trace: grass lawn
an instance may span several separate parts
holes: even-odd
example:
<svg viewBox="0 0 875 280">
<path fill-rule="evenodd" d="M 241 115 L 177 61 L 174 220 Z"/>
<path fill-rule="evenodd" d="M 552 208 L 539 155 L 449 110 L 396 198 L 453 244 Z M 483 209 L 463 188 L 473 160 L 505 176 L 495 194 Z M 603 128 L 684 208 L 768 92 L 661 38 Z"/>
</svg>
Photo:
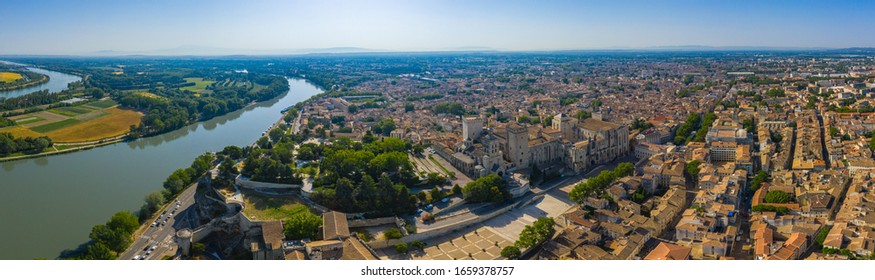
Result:
<svg viewBox="0 0 875 280">
<path fill-rule="evenodd" d="M 81 121 L 74 119 L 67 119 L 61 121 L 34 127 L 29 130 L 39 133 L 45 133 L 49 132 L 70 126 L 75 125 Z"/>
<path fill-rule="evenodd" d="M 105 100 L 102 100 L 86 104 L 90 106 L 104 109 L 112 107 L 118 104 L 114 101 L 109 99 Z"/>
<path fill-rule="evenodd" d="M 13 82 L 22 78 L 21 74 L 10 72 L 0 72 L 0 81 L 8 83 Z"/>
<path fill-rule="evenodd" d="M 289 198 L 284 198 L 268 197 L 245 191 L 243 192 L 245 205 L 243 212 L 248 218 L 255 220 L 284 220 L 309 210 L 307 206 L 301 203 L 297 199 Z"/>
<path fill-rule="evenodd" d="M 185 78 L 186 82 L 190 83 L 194 82 L 196 84 L 192 86 L 188 86 L 180 88 L 180 90 L 186 90 L 194 92 L 198 92 L 206 89 L 206 87 L 214 83 L 214 81 L 209 81 L 202 78 Z"/>
</svg>

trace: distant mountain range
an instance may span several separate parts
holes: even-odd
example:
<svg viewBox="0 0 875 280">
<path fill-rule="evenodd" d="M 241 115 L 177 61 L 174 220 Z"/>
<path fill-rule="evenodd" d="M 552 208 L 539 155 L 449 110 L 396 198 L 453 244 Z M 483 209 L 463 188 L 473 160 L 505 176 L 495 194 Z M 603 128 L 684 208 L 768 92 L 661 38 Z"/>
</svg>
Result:
<svg viewBox="0 0 875 280">
<path fill-rule="evenodd" d="M 105 50 L 78 54 L 88 56 L 229 56 L 240 55 L 244 56 L 251 55 L 296 55 L 319 54 L 344 54 L 367 53 L 426 53 L 449 52 L 516 52 L 508 50 L 502 50 L 481 46 L 468 46 L 429 50 L 406 51 L 349 47 L 315 48 L 258 50 L 248 49 L 222 48 L 188 45 L 174 48 L 145 51 L 127 51 Z M 526 51 L 521 52 L 577 52 L 628 51 L 711 51 L 818 51 L 840 53 L 875 53 L 875 48 L 869 47 L 833 48 L 770 47 L 758 46 L 717 46 L 695 45 L 680 45 L 676 46 L 660 46 L 637 48 L 618 47 L 595 49 L 576 49 L 558 50 Z"/>
</svg>

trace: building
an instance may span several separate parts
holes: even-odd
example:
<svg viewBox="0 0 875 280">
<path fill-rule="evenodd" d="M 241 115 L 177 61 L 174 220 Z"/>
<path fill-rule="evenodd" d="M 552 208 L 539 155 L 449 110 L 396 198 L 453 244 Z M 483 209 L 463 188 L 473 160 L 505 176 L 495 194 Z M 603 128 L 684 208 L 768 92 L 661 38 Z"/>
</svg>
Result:
<svg viewBox="0 0 875 280">
<path fill-rule="evenodd" d="M 661 242 L 643 259 L 648 260 L 689 260 L 690 256 L 691 248 L 664 242 Z"/>
</svg>

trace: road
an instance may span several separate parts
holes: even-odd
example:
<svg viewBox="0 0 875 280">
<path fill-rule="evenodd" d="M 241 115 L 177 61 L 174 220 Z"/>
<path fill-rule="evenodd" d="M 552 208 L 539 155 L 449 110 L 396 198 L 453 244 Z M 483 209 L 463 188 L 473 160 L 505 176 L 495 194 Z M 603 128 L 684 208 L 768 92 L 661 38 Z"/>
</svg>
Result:
<svg viewBox="0 0 875 280">
<path fill-rule="evenodd" d="M 176 254 L 177 246 L 175 237 L 177 230 L 185 228 L 195 228 L 198 224 L 194 207 L 194 198 L 197 183 L 191 185 L 177 197 L 178 204 L 174 201 L 167 204 L 162 210 L 161 218 L 155 217 L 143 225 L 141 229 L 137 231 L 139 234 L 128 249 L 118 257 L 122 260 L 130 260 L 137 256 L 144 256 L 149 260 L 159 260 L 166 255 L 172 256 Z M 158 246 L 154 251 L 147 255 L 147 244 L 149 247 Z M 153 221 L 158 221 L 158 226 L 151 226 Z M 175 211 L 172 217 L 167 216 Z M 165 225 L 160 224 L 166 221 Z M 179 205 L 178 209 L 175 205 Z"/>
</svg>

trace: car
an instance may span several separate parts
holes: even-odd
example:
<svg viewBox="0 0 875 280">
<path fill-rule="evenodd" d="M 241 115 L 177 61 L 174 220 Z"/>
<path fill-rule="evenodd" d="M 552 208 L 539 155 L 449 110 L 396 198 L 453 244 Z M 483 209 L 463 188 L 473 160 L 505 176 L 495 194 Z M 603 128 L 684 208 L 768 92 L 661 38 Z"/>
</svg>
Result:
<svg viewBox="0 0 875 280">
<path fill-rule="evenodd" d="M 157 226 L 158 223 L 156 222 L 158 221 L 154 222 L 151 224 L 151 227 L 153 227 Z"/>
<path fill-rule="evenodd" d="M 167 220 L 166 222 L 166 220 L 161 223 L 162 225 L 166 225 Z"/>
<path fill-rule="evenodd" d="M 141 258 L 141 256 L 140 255 L 136 255 L 131 259 L 134 260 L 140 260 Z"/>
<path fill-rule="evenodd" d="M 146 251 L 145 254 L 147 256 L 151 254 L 151 251 Z"/>
<path fill-rule="evenodd" d="M 150 249 L 153 251 L 157 249 L 157 245 L 153 245 Z"/>
<path fill-rule="evenodd" d="M 173 213 L 172 213 L 168 215 L 168 218 L 173 217 Z"/>
</svg>

